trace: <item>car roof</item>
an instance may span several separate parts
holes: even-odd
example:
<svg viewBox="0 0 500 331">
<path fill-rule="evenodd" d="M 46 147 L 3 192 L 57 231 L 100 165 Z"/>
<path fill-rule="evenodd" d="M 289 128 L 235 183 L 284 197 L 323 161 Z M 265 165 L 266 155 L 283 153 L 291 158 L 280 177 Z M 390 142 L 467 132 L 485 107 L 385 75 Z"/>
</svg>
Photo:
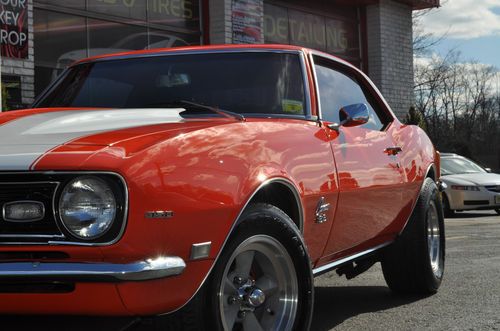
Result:
<svg viewBox="0 0 500 331">
<path fill-rule="evenodd" d="M 147 50 L 130 51 L 111 54 L 100 55 L 80 60 L 72 64 L 72 66 L 77 64 L 107 59 L 113 59 L 132 58 L 141 57 L 146 55 L 169 54 L 192 52 L 215 51 L 248 50 L 254 50 L 287 51 L 308 52 L 310 49 L 302 47 L 290 45 L 272 44 L 232 44 L 230 45 L 221 45 L 199 46 L 188 46 L 169 48 L 163 48 Z"/>
</svg>

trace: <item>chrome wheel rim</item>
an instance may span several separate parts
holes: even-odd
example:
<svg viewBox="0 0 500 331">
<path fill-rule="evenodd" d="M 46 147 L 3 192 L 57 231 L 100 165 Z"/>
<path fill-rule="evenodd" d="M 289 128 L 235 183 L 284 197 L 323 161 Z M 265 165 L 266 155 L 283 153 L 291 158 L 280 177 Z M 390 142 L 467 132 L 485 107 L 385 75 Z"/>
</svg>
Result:
<svg viewBox="0 0 500 331">
<path fill-rule="evenodd" d="M 274 238 L 263 235 L 257 235 L 247 239 L 238 246 L 229 259 L 223 274 L 218 295 L 221 319 L 224 330 L 238 330 L 251 331 L 266 330 L 292 330 L 297 312 L 298 298 L 298 282 L 294 264 L 284 246 Z"/>
<path fill-rule="evenodd" d="M 432 270 L 435 276 L 439 278 L 442 276 L 441 244 L 441 236 L 439 224 L 439 216 L 437 208 L 434 202 L 435 201 L 431 201 L 427 214 L 427 238 L 429 257 Z"/>
</svg>

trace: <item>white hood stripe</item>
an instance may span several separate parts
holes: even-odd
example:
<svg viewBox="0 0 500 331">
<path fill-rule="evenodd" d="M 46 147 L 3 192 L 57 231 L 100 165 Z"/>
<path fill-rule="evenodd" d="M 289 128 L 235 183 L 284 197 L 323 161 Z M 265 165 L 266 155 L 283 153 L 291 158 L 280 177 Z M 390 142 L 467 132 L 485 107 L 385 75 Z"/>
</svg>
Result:
<svg viewBox="0 0 500 331">
<path fill-rule="evenodd" d="M 27 116 L 6 123 L 0 126 L 0 170 L 29 170 L 34 162 L 46 153 L 60 145 L 85 136 L 122 129 L 157 124 L 182 122 L 183 118 L 179 115 L 184 109 L 119 109 L 115 110 L 69 111 L 59 111 Z"/>
</svg>

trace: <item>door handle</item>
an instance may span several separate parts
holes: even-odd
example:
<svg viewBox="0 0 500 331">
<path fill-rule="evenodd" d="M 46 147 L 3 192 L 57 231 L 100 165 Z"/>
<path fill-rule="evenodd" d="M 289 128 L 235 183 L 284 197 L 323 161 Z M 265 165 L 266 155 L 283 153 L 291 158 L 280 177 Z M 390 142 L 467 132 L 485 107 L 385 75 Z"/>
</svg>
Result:
<svg viewBox="0 0 500 331">
<path fill-rule="evenodd" d="M 385 153 L 390 156 L 395 156 L 402 152 L 402 148 L 398 146 L 393 146 L 395 147 L 389 147 L 384 150 L 384 154 Z"/>
</svg>

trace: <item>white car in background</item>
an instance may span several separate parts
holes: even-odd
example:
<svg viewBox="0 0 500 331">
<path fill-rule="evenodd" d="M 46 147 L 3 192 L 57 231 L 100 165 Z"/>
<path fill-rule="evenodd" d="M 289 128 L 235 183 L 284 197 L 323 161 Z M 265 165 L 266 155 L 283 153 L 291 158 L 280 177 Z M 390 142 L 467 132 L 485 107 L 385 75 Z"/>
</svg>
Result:
<svg viewBox="0 0 500 331">
<path fill-rule="evenodd" d="M 484 168 L 464 157 L 456 154 L 446 153 L 441 153 L 441 179 L 447 186 L 443 193 L 443 204 L 444 212 L 446 217 L 452 217 L 455 211 L 474 210 L 494 210 L 500 215 L 500 174 L 491 173 L 489 168 Z"/>
</svg>

